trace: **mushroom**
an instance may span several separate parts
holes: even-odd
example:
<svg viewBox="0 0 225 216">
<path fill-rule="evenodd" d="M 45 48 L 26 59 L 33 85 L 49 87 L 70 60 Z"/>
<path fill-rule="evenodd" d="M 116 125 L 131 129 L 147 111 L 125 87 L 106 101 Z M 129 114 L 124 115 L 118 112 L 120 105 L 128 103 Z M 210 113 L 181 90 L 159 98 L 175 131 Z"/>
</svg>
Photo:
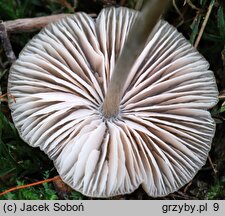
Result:
<svg viewBox="0 0 225 216">
<path fill-rule="evenodd" d="M 213 72 L 209 70 L 209 63 L 189 43 L 176 29 L 165 21 L 160 19 L 145 43 L 141 53 L 137 56 L 119 91 L 120 97 L 114 100 L 117 89 L 116 81 L 111 81 L 116 73 L 115 67 L 122 69 L 125 62 L 116 64 L 118 57 L 123 55 L 122 51 L 128 34 L 139 12 L 121 7 L 121 8 L 104 8 L 95 21 L 85 13 L 78 13 L 59 20 L 47 26 L 27 44 L 10 70 L 8 85 L 8 92 L 15 97 L 16 103 L 9 97 L 9 103 L 12 113 L 12 117 L 22 139 L 33 147 L 38 147 L 46 153 L 53 162 L 63 181 L 76 190 L 88 196 L 101 197 L 107 197 L 122 194 L 131 193 L 141 185 L 150 197 L 164 196 L 177 190 L 192 179 L 201 167 L 205 164 L 215 130 L 215 123 L 208 110 L 217 103 L 217 88 Z"/>
</svg>

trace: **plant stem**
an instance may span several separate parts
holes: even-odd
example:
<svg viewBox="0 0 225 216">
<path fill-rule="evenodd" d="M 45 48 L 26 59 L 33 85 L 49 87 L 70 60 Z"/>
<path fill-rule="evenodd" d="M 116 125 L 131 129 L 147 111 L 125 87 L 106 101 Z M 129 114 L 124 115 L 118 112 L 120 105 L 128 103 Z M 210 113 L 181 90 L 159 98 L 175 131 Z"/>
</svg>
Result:
<svg viewBox="0 0 225 216">
<path fill-rule="evenodd" d="M 199 33 L 194 45 L 195 48 L 199 47 L 198 46 L 204 31 L 208 21 L 210 15 L 212 10 L 215 3 L 215 0 L 211 0 L 211 2 L 208 8 L 208 11 L 207 12 L 204 20 Z"/>
<path fill-rule="evenodd" d="M 46 16 L 30 18 L 23 18 L 14 20 L 6 21 L 2 22 L 1 24 L 5 26 L 6 31 L 11 34 L 13 33 L 18 34 L 16 33 L 30 32 L 39 30 L 47 25 L 52 22 L 54 22 L 59 19 L 72 15 L 68 13 L 64 13 L 66 14 L 58 14 Z M 87 14 L 92 17 L 96 17 L 96 14 Z"/>
<path fill-rule="evenodd" d="M 0 193 L 0 197 L 10 192 L 17 190 L 23 189 L 25 188 L 34 186 L 48 182 L 56 181 L 57 180 L 61 180 L 60 176 L 55 176 L 55 177 L 48 179 L 47 179 L 33 183 L 25 185 L 17 186 L 9 189 Z"/>
<path fill-rule="evenodd" d="M 103 105 L 103 114 L 105 118 L 110 118 L 118 115 L 121 98 L 123 93 L 123 87 L 129 74 L 130 70 L 137 58 L 140 54 L 144 48 L 146 43 L 149 36 L 159 19 L 161 15 L 172 0 L 148 0 L 145 4 L 142 10 L 137 17 L 135 22 L 132 27 L 130 31 L 120 57 L 118 59 L 113 72 L 112 76 L 105 98 Z"/>
<path fill-rule="evenodd" d="M 13 51 L 12 46 L 9 39 L 6 29 L 3 23 L 1 21 L 0 24 L 0 41 L 2 44 L 2 46 L 4 50 L 9 62 L 12 64 L 16 59 L 16 57 Z"/>
</svg>

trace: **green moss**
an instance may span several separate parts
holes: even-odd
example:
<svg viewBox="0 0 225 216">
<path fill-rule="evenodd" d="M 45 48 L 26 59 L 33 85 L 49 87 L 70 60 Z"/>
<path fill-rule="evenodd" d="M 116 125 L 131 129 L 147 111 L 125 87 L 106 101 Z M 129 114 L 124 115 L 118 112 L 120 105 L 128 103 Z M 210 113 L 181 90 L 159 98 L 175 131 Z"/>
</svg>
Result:
<svg viewBox="0 0 225 216">
<path fill-rule="evenodd" d="M 225 176 L 215 182 L 209 189 L 207 194 L 207 198 L 210 200 L 221 199 L 225 199 Z"/>
</svg>

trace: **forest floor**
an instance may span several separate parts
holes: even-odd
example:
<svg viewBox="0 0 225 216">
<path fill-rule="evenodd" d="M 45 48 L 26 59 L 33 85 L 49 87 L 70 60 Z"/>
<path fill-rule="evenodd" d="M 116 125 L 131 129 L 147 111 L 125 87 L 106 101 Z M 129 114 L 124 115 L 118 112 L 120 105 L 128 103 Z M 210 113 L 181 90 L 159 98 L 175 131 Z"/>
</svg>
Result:
<svg viewBox="0 0 225 216">
<path fill-rule="evenodd" d="M 72 190 L 61 182 L 59 178 L 55 178 L 58 174 L 49 158 L 42 152 L 29 146 L 21 140 L 13 124 L 7 102 L 7 81 L 10 66 L 25 45 L 40 29 L 34 27 L 33 29 L 8 32 L 4 29 L 6 21 L 15 20 L 21 18 L 31 18 L 56 14 L 72 13 L 80 11 L 96 16 L 103 7 L 114 6 L 124 6 L 136 9 L 140 9 L 143 1 L 131 0 L 84 0 L 80 1 L 58 0 L 49 0 L 45 1 L 41 0 L 0 0 L 0 36 L 1 41 L 0 46 L 0 98 L 1 102 L 0 107 L 0 199 L 90 199 L 77 192 Z M 164 16 L 166 20 L 177 28 L 199 51 L 210 63 L 210 69 L 214 72 L 220 94 L 220 98 L 219 103 L 210 111 L 217 124 L 217 128 L 210 153 L 206 164 L 197 174 L 192 181 L 176 192 L 160 199 L 225 199 L 225 88 L 225 4 L 223 0 L 176 0 Z M 149 197 L 141 187 L 133 193 L 128 195 L 115 197 L 112 199 L 153 199 Z M 8 189 L 18 189 L 11 192 L 7 191 Z M 7 192 L 3 196 L 2 191 Z M 44 179 L 44 183 L 40 181 Z"/>
</svg>

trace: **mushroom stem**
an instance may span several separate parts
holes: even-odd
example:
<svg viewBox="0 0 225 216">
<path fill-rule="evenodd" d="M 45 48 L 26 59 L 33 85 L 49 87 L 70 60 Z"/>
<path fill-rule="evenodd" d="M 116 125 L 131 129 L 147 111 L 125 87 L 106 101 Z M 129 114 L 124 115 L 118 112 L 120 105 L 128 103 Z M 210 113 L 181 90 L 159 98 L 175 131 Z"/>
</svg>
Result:
<svg viewBox="0 0 225 216">
<path fill-rule="evenodd" d="M 140 54 L 144 47 L 150 34 L 154 28 L 160 17 L 163 12 L 172 0 L 148 0 L 139 14 L 137 18 L 130 31 L 125 44 L 122 52 L 116 63 L 108 88 L 103 105 L 103 114 L 105 118 L 110 118 L 118 115 L 121 98 L 123 93 L 123 87 L 125 83 L 133 65 L 135 61 Z"/>
</svg>

